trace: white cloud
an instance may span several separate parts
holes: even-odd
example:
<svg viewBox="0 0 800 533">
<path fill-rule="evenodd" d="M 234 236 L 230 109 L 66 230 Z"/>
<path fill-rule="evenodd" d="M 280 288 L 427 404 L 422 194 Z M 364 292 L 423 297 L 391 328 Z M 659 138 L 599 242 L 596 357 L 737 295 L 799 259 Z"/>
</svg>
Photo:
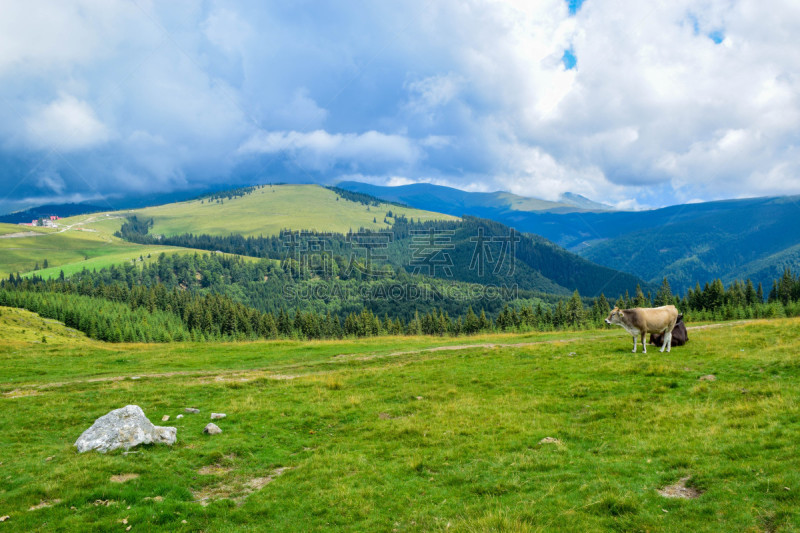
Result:
<svg viewBox="0 0 800 533">
<path fill-rule="evenodd" d="M 49 171 L 38 174 L 36 181 L 38 187 L 48 192 L 54 193 L 57 195 L 63 194 L 66 188 L 66 184 L 62 177 L 57 172 Z"/>
<path fill-rule="evenodd" d="M 107 142 L 110 136 L 109 130 L 97 117 L 89 104 L 70 95 L 64 94 L 54 101 L 35 111 L 25 122 L 27 138 L 30 145 L 43 150 L 54 149 L 68 151 L 88 148 Z"/>
<path fill-rule="evenodd" d="M 423 120 L 426 125 L 431 126 L 436 122 L 438 109 L 448 104 L 459 94 L 463 80 L 459 75 L 448 73 L 449 74 L 436 75 L 413 81 L 407 82 L 404 87 L 409 93 L 408 102 L 404 105 L 412 114 L 417 115 L 419 120 Z"/>
<path fill-rule="evenodd" d="M 800 192 L 800 48 L 794 44 L 800 29 L 800 12 L 790 0 L 771 2 L 768 9 L 755 0 L 657 0 L 646 2 L 586 0 L 576 15 L 570 17 L 565 0 L 492 0 L 354 4 L 326 4 L 311 12 L 304 6 L 236 2 L 121 2 L 38 0 L 34 4 L 0 0 L 0 96 L 8 105 L 0 106 L 0 162 L 18 162 L 0 166 L 0 180 L 37 158 L 29 153 L 53 147 L 70 154 L 75 173 L 55 166 L 66 195 L 90 182 L 113 191 L 123 187 L 167 189 L 197 182 L 249 180 L 266 166 L 245 167 L 261 154 L 290 158 L 301 170 L 285 165 L 286 178 L 330 180 L 341 174 L 370 176 L 377 181 L 428 180 L 469 189 L 504 189 L 553 199 L 566 190 L 619 205 L 656 205 L 691 199 Z M 561 59 L 568 48 L 577 57 L 577 68 L 566 70 Z"/>
<path fill-rule="evenodd" d="M 328 111 L 320 107 L 313 98 L 310 97 L 308 89 L 303 87 L 297 89 L 292 96 L 291 100 L 284 106 L 278 109 L 271 118 L 271 122 L 276 125 L 284 125 L 289 128 L 294 128 L 304 130 L 321 127 L 328 115 Z"/>
<path fill-rule="evenodd" d="M 375 131 L 370 131 L 360 134 L 331 134 L 321 129 L 307 133 L 292 131 L 257 132 L 238 149 L 241 154 L 258 153 L 271 154 L 286 153 L 295 158 L 303 169 L 326 170 L 338 163 L 354 165 L 376 163 L 403 164 L 413 163 L 420 155 L 417 147 L 407 138 L 401 135 L 385 134 Z"/>
</svg>

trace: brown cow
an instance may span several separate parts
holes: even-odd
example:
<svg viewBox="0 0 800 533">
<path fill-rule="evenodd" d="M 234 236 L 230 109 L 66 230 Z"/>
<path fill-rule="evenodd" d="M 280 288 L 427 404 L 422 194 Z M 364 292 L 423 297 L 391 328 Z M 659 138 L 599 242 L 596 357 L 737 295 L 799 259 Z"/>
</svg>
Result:
<svg viewBox="0 0 800 533">
<path fill-rule="evenodd" d="M 671 345 L 676 346 L 681 346 L 688 342 L 688 333 L 685 325 L 683 321 L 683 315 L 679 315 L 675 326 L 672 332 Z M 664 336 L 661 334 L 655 333 L 650 335 L 650 343 L 656 345 L 663 345 Z"/>
<path fill-rule="evenodd" d="M 665 350 L 670 351 L 671 347 L 671 333 L 675 326 L 679 314 L 677 308 L 673 305 L 654 308 L 638 308 L 621 310 L 616 306 L 606 319 L 606 323 L 620 325 L 632 335 L 634 344 L 633 353 L 636 353 L 637 337 L 641 336 L 642 350 L 646 354 L 646 344 L 645 339 L 647 333 L 660 333 L 665 334 L 661 352 Z"/>
</svg>

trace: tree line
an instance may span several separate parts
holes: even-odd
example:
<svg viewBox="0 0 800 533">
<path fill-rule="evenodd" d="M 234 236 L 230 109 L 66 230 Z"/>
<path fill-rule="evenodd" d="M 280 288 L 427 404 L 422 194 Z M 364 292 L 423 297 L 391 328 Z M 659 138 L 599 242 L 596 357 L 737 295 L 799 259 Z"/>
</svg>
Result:
<svg viewBox="0 0 800 533">
<path fill-rule="evenodd" d="M 370 308 L 379 302 L 353 302 L 335 307 L 338 312 L 330 312 L 329 301 L 310 299 L 308 308 L 287 309 L 279 293 L 271 294 L 268 310 L 260 310 L 235 299 L 271 276 L 279 277 L 276 287 L 294 280 L 278 263 L 268 261 L 250 262 L 241 258 L 216 254 L 161 254 L 157 260 L 147 265 L 126 264 L 45 280 L 35 275 L 26 279 L 14 274 L 0 284 L 0 305 L 25 308 L 84 332 L 91 337 L 110 342 L 149 342 L 292 338 L 314 339 L 390 335 L 470 335 L 483 332 L 578 329 L 602 327 L 612 303 L 602 295 L 590 300 L 581 297 L 577 290 L 567 299 L 515 299 L 483 307 L 486 301 L 479 299 L 465 308 L 448 306 L 448 301 L 416 302 L 382 302 L 384 307 Z M 735 282 L 725 287 L 719 279 L 690 290 L 682 297 L 673 294 L 665 278 L 655 296 L 645 295 L 639 286 L 632 297 L 626 293 L 612 304 L 622 308 L 675 304 L 689 321 L 791 316 L 800 315 L 800 278 L 787 269 L 780 279 L 775 280 L 765 302 L 763 289 L 748 282 Z M 230 293 L 214 292 L 224 289 Z"/>
</svg>

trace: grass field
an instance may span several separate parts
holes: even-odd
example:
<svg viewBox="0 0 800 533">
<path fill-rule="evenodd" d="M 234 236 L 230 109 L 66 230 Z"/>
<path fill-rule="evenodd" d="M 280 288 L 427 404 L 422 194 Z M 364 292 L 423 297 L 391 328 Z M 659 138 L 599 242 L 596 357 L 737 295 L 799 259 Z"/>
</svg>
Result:
<svg viewBox="0 0 800 533">
<path fill-rule="evenodd" d="M 800 527 L 799 399 L 800 320 L 761 321 L 690 331 L 690 343 L 669 353 L 630 354 L 630 340 L 621 330 L 492 336 L 465 339 L 397 338 L 309 342 L 284 341 L 224 344 L 106 345 L 21 310 L 0 309 L 0 514 L 9 517 L 0 527 L 9 531 L 53 530 L 212 531 L 312 530 L 381 531 L 597 531 L 620 530 L 679 531 L 791 531 Z M 179 432 L 175 446 L 145 446 L 133 454 L 77 454 L 72 443 L 98 416 L 130 403 L 139 404 L 155 424 L 167 413 Z M 665 499 L 655 491 L 682 478 L 703 494 L 693 500 Z M 218 437 L 201 434 L 211 411 L 228 413 Z M 174 420 L 188 406 L 198 407 L 202 413 Z M 125 483 L 112 482 L 111 477 L 138 474 Z M 546 436 L 560 440 L 554 444 L 539 443 Z M 713 373 L 717 381 L 698 380 Z"/>
<path fill-rule="evenodd" d="M 265 187 L 245 196 L 229 200 L 225 199 L 223 203 L 192 201 L 148 208 L 134 211 L 141 216 L 153 218 L 155 223 L 151 233 L 170 235 L 186 233 L 205 233 L 215 235 L 241 234 L 245 236 L 276 235 L 283 229 L 325 231 L 343 233 L 363 227 L 374 229 L 383 229 L 389 226 L 383 222 L 386 213 L 403 214 L 410 218 L 426 220 L 455 219 L 448 215 L 385 204 L 370 206 L 340 198 L 333 192 L 318 185 L 278 185 Z"/>
</svg>

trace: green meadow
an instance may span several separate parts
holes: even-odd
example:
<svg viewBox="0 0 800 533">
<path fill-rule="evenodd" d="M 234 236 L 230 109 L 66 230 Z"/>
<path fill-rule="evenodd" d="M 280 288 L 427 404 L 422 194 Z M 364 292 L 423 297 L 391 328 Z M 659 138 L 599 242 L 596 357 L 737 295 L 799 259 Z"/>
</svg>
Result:
<svg viewBox="0 0 800 533">
<path fill-rule="evenodd" d="M 220 201 L 198 200 L 142 209 L 133 212 L 141 217 L 152 217 L 154 221 L 153 234 L 175 235 L 186 233 L 219 235 L 240 234 L 244 236 L 277 235 L 282 229 L 309 230 L 343 233 L 363 227 L 370 229 L 386 229 L 394 221 L 388 218 L 389 224 L 383 222 L 388 211 L 396 215 L 403 214 L 409 218 L 428 220 L 450 220 L 455 218 L 447 215 L 387 204 L 371 206 L 341 198 L 334 192 L 318 185 L 276 185 L 264 187 L 244 196 Z"/>
<path fill-rule="evenodd" d="M 489 531 L 791 531 L 800 528 L 799 387 L 800 319 L 756 321 L 690 330 L 690 343 L 663 355 L 651 346 L 647 354 L 630 354 L 630 337 L 620 330 L 492 335 L 464 338 L 385 337 L 360 340 L 145 345 L 105 344 L 22 310 L 0 309 L 0 515 L 9 517 L 0 527 L 8 531 L 201 531 Z M 138 404 L 155 424 L 178 427 L 176 445 L 141 446 L 132 453 L 78 454 L 72 444 L 96 418 L 127 404 Z M 699 496 L 693 499 L 665 499 L 657 490 L 685 478 Z M 224 412 L 221 436 L 202 435 L 211 412 Z M 175 420 L 188 406 L 201 411 Z"/>
</svg>

